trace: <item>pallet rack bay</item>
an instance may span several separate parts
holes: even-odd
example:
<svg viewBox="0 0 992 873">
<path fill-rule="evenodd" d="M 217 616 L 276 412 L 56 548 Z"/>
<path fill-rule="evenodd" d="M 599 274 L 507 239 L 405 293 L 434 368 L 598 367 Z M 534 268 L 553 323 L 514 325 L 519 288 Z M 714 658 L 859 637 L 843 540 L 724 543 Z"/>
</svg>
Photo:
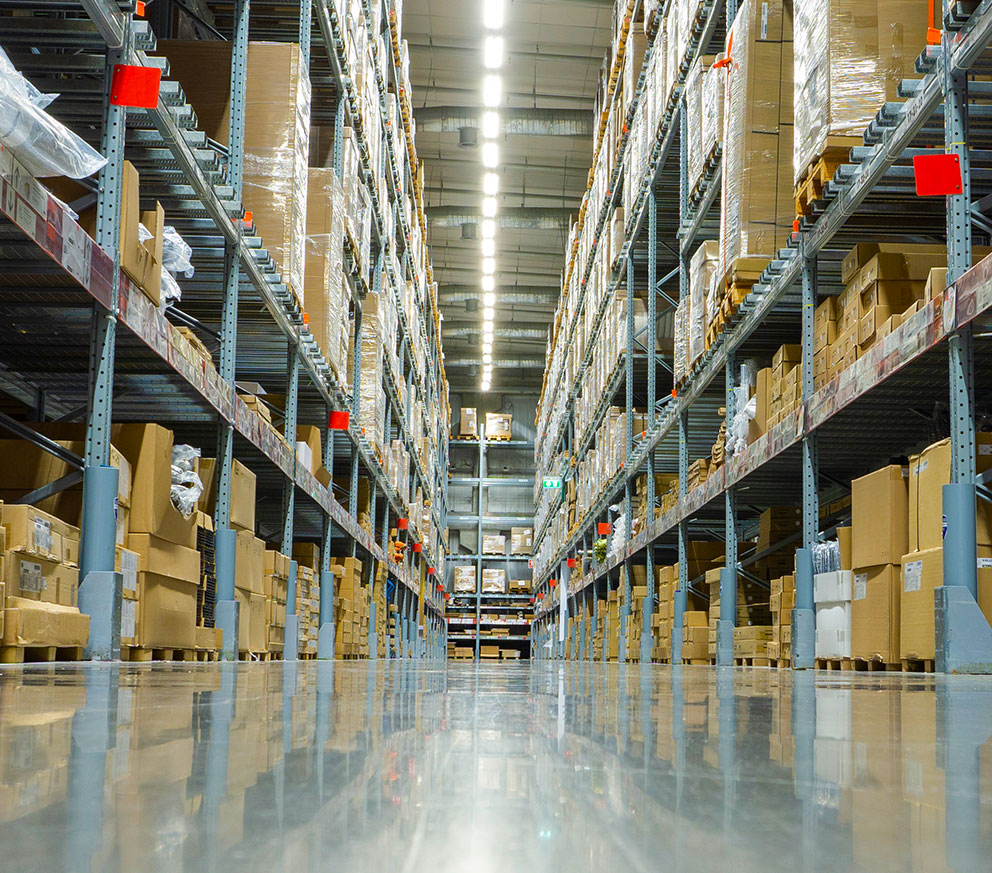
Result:
<svg viewBox="0 0 992 873">
<path fill-rule="evenodd" d="M 41 421 L 85 421 L 85 457 L 69 458 L 82 473 L 85 515 L 81 530 L 80 608 L 91 616 L 90 657 L 116 656 L 114 541 L 116 471 L 109 465 L 110 422 L 153 421 L 173 429 L 178 441 L 216 451 L 216 621 L 223 630 L 223 656 L 238 656 L 230 493 L 233 461 L 240 460 L 257 475 L 258 532 L 291 556 L 294 540 L 320 544 L 320 657 L 333 657 L 334 576 L 329 570 L 331 554 L 361 557 L 369 583 L 383 566 L 394 629 L 389 654 L 444 657 L 446 635 L 438 591 L 427 580 L 444 566 L 446 438 L 436 423 L 447 421 L 447 386 L 441 361 L 438 312 L 428 256 L 400 19 L 393 4 L 374 0 L 353 4 L 315 0 L 290 11 L 265 0 L 197 4 L 194 13 L 182 7 L 188 27 L 228 41 L 230 50 L 230 141 L 225 147 L 207 138 L 178 82 L 170 80 L 168 59 L 155 52 L 156 35 L 131 4 L 94 0 L 0 4 L 2 45 L 22 73 L 41 90 L 62 94 L 49 110 L 107 157 L 94 193 L 97 209 L 95 238 L 84 233 L 72 212 L 6 150 L 1 151 L 4 275 L 3 390 Z M 312 97 L 311 121 L 334 129 L 333 168 L 341 179 L 343 131 L 350 128 L 358 148 L 358 184 L 370 202 L 370 241 L 366 263 L 350 233 L 340 240 L 354 326 L 353 357 L 339 374 L 311 333 L 306 313 L 271 257 L 242 204 L 248 39 L 296 44 Z M 195 277 L 181 280 L 182 303 L 156 308 L 119 267 L 120 187 L 125 157 L 140 170 L 142 200 L 162 203 L 166 217 L 191 247 Z M 396 311 L 396 346 L 381 348 L 381 389 L 386 398 L 382 443 L 398 440 L 410 458 L 409 481 L 400 480 L 367 436 L 361 403 L 363 307 L 371 291 Z M 158 100 L 152 108 L 127 108 L 110 98 L 116 66 L 161 70 Z M 325 485 L 294 451 L 298 424 L 320 428 Z M 246 383 L 283 396 L 282 427 L 274 427 L 242 399 Z M 408 540 L 422 544 L 395 562 L 387 557 L 392 529 L 403 528 L 419 488 L 425 509 L 410 520 Z M 4 415 L 3 427 L 49 451 L 52 446 L 38 430 Z M 198 354 L 174 326 L 182 324 L 219 352 L 218 365 Z M 369 493 L 367 523 L 358 524 L 359 490 Z M 286 613 L 293 614 L 296 565 L 293 561 Z M 422 432 L 414 434 L 412 410 L 425 408 Z M 376 621 L 373 603 L 366 633 L 374 640 Z M 356 57 L 359 32 L 368 54 Z M 367 88 L 355 90 L 360 71 Z"/>
<path fill-rule="evenodd" d="M 451 475 L 447 485 L 460 491 L 462 499 L 456 504 L 454 495 L 449 494 L 448 529 L 461 535 L 468 532 L 471 552 L 466 554 L 452 550 L 449 559 L 446 612 L 449 644 L 471 643 L 475 660 L 481 659 L 481 645 L 499 645 L 520 652 L 520 657 L 529 657 L 531 652 L 531 629 L 535 598 L 531 591 L 510 591 L 511 580 L 527 580 L 529 590 L 532 560 L 530 554 L 498 554 L 483 552 L 483 536 L 500 532 L 505 537 L 515 527 L 533 529 L 533 515 L 507 515 L 490 512 L 492 495 L 503 495 L 511 501 L 515 493 L 533 492 L 534 478 L 530 468 L 516 470 L 533 450 L 533 441 L 517 438 L 496 440 L 483 438 L 453 438 L 448 447 L 453 468 L 461 473 L 459 461 L 471 464 L 470 475 Z M 505 593 L 484 592 L 483 573 L 485 569 L 502 570 L 507 588 Z M 468 566 L 474 568 L 474 592 L 455 592 L 454 587 L 455 568 Z M 492 449 L 514 459 L 514 470 L 507 474 L 492 474 L 489 461 Z M 494 634 L 495 629 L 507 629 L 509 634 Z"/>
<path fill-rule="evenodd" d="M 625 639 L 635 567 L 647 571 L 640 659 L 650 658 L 655 567 L 678 564 L 670 650 L 672 663 L 679 663 L 688 595 L 706 599 L 698 578 L 689 578 L 687 547 L 693 539 L 723 542 L 717 663 L 732 664 L 737 578 L 765 555 L 737 545 L 751 536 L 761 511 L 785 503 L 802 507 L 796 554 L 796 608 L 792 617 L 792 666 L 813 667 L 813 547 L 849 516 L 848 482 L 890 458 L 921 449 L 941 427 L 932 410 L 945 410 L 952 449 L 951 484 L 944 489 L 944 513 L 955 538 L 944 547 L 944 584 L 937 592 L 937 670 L 984 672 L 992 668 L 992 631 L 976 605 L 974 501 L 984 498 L 988 475 L 975 474 L 975 429 L 985 390 L 982 364 L 991 349 L 982 326 L 992 302 L 992 261 L 972 262 L 972 243 L 988 241 L 986 86 L 992 36 L 992 2 L 945 4 L 940 44 L 921 45 L 916 77 L 899 82 L 899 101 L 885 102 L 796 228 L 674 391 L 672 358 L 658 347 L 658 332 L 689 293 L 689 258 L 702 242 L 719 237 L 723 170 L 720 148 L 710 155 L 699 183 L 689 188 L 685 81 L 698 59 L 723 53 L 725 35 L 740 5 L 732 0 L 679 3 L 687 28 L 664 96 L 652 90 L 652 54 L 671 49 L 672 1 L 652 4 L 626 3 L 631 30 L 642 27 L 645 40 L 637 85 L 628 92 L 612 165 L 602 135 L 624 91 L 611 89 L 586 198 L 573 234 L 538 415 L 536 458 L 539 475 L 562 476 L 568 487 L 559 495 L 539 495 L 534 542 L 536 591 L 549 592 L 551 579 L 567 587 L 567 611 L 591 617 L 571 629 L 572 656 L 593 657 L 592 636 L 604 620 L 597 605 L 620 587 L 620 641 Z M 813 382 L 813 312 L 817 302 L 842 290 L 841 262 L 857 242 L 877 240 L 947 244 L 947 289 L 816 391 Z M 738 364 L 750 357 L 766 357 L 786 342 L 801 344 L 803 365 L 798 407 L 690 491 L 690 460 L 708 454 L 721 426 L 732 425 Z M 619 457 L 608 480 L 579 508 L 574 503 L 578 465 L 594 446 L 603 449 L 601 426 L 613 406 L 625 417 Z M 916 197 L 912 160 L 936 148 L 953 156 L 961 167 L 961 192 L 936 201 Z M 547 597 L 539 604 L 534 627 L 535 650 L 561 658 L 559 597 Z M 625 296 L 619 347 L 605 367 L 601 351 L 610 303 Z M 655 475 L 677 474 L 677 500 L 659 515 Z M 630 537 L 638 476 L 649 508 L 644 526 Z M 592 545 L 599 535 L 610 536 L 610 550 L 604 561 L 592 560 Z M 602 398 L 593 405 L 582 394 L 599 370 Z M 635 320 L 636 289 L 647 287 L 646 317 Z M 584 571 L 570 577 L 569 559 Z M 632 659 L 621 642 L 618 660 Z M 625 205 L 618 226 L 614 208 Z"/>
</svg>

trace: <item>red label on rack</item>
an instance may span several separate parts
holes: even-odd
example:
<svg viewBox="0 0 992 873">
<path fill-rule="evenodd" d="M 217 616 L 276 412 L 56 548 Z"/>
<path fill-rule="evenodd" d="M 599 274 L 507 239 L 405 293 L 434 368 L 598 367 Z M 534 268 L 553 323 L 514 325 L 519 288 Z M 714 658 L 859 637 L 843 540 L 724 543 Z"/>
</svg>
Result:
<svg viewBox="0 0 992 873">
<path fill-rule="evenodd" d="M 914 156 L 913 161 L 917 196 L 947 196 L 963 193 L 959 156 L 953 154 L 935 153 Z"/>
<path fill-rule="evenodd" d="M 611 524 L 607 522 L 608 523 L 598 523 L 597 528 L 598 535 L 602 536 L 606 536 L 610 535 L 611 531 Z"/>
<path fill-rule="evenodd" d="M 162 71 L 159 67 L 146 67 L 134 65 L 115 65 L 112 79 L 110 104 L 134 108 L 157 108 Z"/>
<path fill-rule="evenodd" d="M 429 566 L 427 569 L 427 575 L 432 576 L 435 574 L 435 568 Z"/>
<path fill-rule="evenodd" d="M 397 530 L 408 530 L 409 526 L 409 518 L 399 518 L 397 521 Z"/>
<path fill-rule="evenodd" d="M 574 558 L 571 558 L 567 559 L 567 566 L 570 568 L 574 568 L 576 565 L 576 559 Z"/>
<path fill-rule="evenodd" d="M 418 542 L 413 544 L 412 551 L 418 554 L 422 552 L 422 544 Z"/>
<path fill-rule="evenodd" d="M 328 425 L 331 430 L 348 430 L 350 421 L 350 413 L 346 411 L 334 411 L 330 412 Z"/>
<path fill-rule="evenodd" d="M 557 584 L 557 580 L 553 579 L 549 580 L 549 587 L 552 589 L 556 588 Z"/>
</svg>

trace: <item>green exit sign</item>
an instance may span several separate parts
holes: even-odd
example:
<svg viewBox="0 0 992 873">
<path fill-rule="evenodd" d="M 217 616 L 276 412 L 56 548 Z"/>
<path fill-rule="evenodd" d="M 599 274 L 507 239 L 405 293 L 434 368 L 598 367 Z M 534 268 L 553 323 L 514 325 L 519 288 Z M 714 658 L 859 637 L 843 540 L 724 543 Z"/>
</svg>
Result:
<svg viewBox="0 0 992 873">
<path fill-rule="evenodd" d="M 543 487 L 546 489 L 562 489 L 562 478 L 543 477 Z"/>
</svg>

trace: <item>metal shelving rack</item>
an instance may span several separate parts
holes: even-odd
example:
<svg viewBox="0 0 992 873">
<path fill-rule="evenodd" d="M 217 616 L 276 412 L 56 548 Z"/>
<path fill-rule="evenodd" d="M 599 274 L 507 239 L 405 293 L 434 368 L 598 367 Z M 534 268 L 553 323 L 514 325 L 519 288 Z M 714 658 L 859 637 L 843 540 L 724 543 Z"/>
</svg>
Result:
<svg viewBox="0 0 992 873">
<path fill-rule="evenodd" d="M 985 75 L 990 66 L 992 1 L 946 7 L 940 44 L 926 46 L 916 64 L 921 78 L 900 83 L 902 101 L 885 104 L 813 209 L 766 269 L 725 330 L 695 364 L 677 395 L 658 392 L 658 378 L 670 379 L 671 364 L 656 350 L 656 316 L 688 294 L 688 258 L 702 240 L 718 238 L 722 168 L 712 167 L 689 202 L 683 85 L 692 61 L 723 49 L 722 38 L 737 9 L 735 0 L 701 0 L 687 54 L 651 148 L 610 287 L 628 289 L 627 349 L 615 379 L 586 431 L 592 435 L 608 407 L 618 399 L 628 414 L 624 466 L 561 543 L 551 544 L 547 534 L 561 499 L 538 505 L 535 543 L 537 591 L 546 591 L 553 576 L 568 586 L 567 559 L 590 548 L 598 522 L 609 521 L 609 505 L 620 502 L 630 531 L 632 482 L 646 473 L 649 524 L 579 585 L 568 587 L 568 608 L 587 607 L 595 629 L 599 596 L 618 584 L 629 592 L 632 563 L 645 564 L 650 581 L 658 557 L 680 564 L 671 644 L 672 662 L 681 661 L 682 620 L 689 585 L 685 547 L 690 538 L 724 540 L 727 564 L 722 574 L 718 664 L 731 663 L 737 570 L 756 556 L 736 554 L 739 536 L 766 506 L 794 502 L 803 506 L 801 548 L 797 549 L 797 585 L 793 637 L 794 667 L 813 667 L 812 549 L 820 532 L 820 500 L 845 493 L 844 484 L 888 458 L 926 445 L 929 413 L 918 408 L 921 396 L 932 406 L 947 405 L 953 452 L 951 486 L 945 491 L 944 510 L 957 538 L 945 548 L 945 584 L 937 593 L 937 669 L 982 672 L 992 669 L 992 632 L 976 605 L 974 514 L 976 497 L 985 499 L 985 477 L 976 477 L 974 451 L 976 373 L 990 351 L 984 332 L 974 330 L 992 307 L 992 261 L 971 265 L 972 237 L 989 237 L 987 172 L 970 165 L 987 162 L 986 85 L 968 74 Z M 687 490 L 689 459 L 707 454 L 720 425 L 719 407 L 731 418 L 736 362 L 801 339 L 805 362 L 813 361 L 813 309 L 819 296 L 840 292 L 839 262 L 856 242 L 883 237 L 890 240 L 948 242 L 948 290 L 815 393 L 811 365 L 804 366 L 801 407 L 691 491 Z M 576 306 L 560 315 L 542 402 L 536 456 L 539 474 L 573 476 L 576 468 L 550 469 L 558 452 L 588 448 L 592 440 L 575 433 L 575 405 L 603 313 L 599 311 L 584 359 L 573 382 L 566 380 L 562 363 L 583 313 L 584 284 Z M 947 197 L 946 211 L 915 198 L 911 158 L 935 147 L 958 157 L 962 171 L 963 193 Z M 649 286 L 646 367 L 635 368 L 632 290 L 638 277 Z M 680 490 L 676 507 L 655 520 L 654 473 L 677 472 Z M 542 601 L 533 627 L 536 651 L 556 636 L 558 597 Z M 603 245 L 603 232 L 625 170 L 625 140 L 599 217 L 592 246 Z M 638 436 L 630 431 L 635 398 L 647 411 L 647 429 Z M 650 647 L 653 581 L 644 604 L 643 647 Z M 573 639 L 573 650 L 588 658 L 592 653 L 589 639 Z M 643 74 L 627 119 L 629 126 L 644 89 Z M 630 600 L 627 596 L 620 622 L 623 641 Z M 657 22 L 649 35 L 648 54 L 654 50 Z M 669 6 L 661 2 L 656 23 Z"/>
<path fill-rule="evenodd" d="M 450 641 L 473 642 L 476 660 L 480 660 L 480 647 L 483 642 L 525 642 L 524 655 L 529 647 L 533 598 L 532 594 L 482 594 L 482 572 L 484 568 L 496 566 L 504 569 L 507 581 L 521 576 L 511 576 L 511 571 L 530 576 L 531 555 L 502 555 L 481 553 L 483 530 L 508 531 L 511 526 L 532 527 L 534 517 L 490 514 L 488 510 L 488 495 L 500 488 L 534 488 L 534 476 L 489 476 L 488 449 L 533 450 L 534 442 L 521 439 L 499 440 L 488 439 L 483 436 L 477 439 L 451 439 L 448 454 L 465 449 L 477 449 L 473 476 L 449 476 L 448 486 L 466 486 L 472 489 L 473 514 L 448 514 L 449 529 L 474 532 L 477 552 L 469 554 L 451 554 L 446 588 L 451 599 L 445 612 Z M 475 569 L 475 594 L 457 594 L 453 592 L 453 566 L 471 562 Z M 487 612 L 526 612 L 528 617 L 518 620 L 487 621 Z M 484 633 L 483 625 L 511 628 L 511 636 L 496 636 Z"/>
<path fill-rule="evenodd" d="M 231 141 L 226 149 L 206 139 L 177 82 L 169 81 L 167 59 L 154 56 L 155 35 L 131 3 L 104 0 L 2 2 L 4 45 L 21 71 L 41 89 L 63 94 L 49 110 L 109 158 L 98 178 L 96 240 L 84 234 L 68 209 L 1 150 L 4 223 L 0 231 L 6 280 L 0 296 L 9 319 L 4 334 L 2 389 L 38 413 L 38 419 L 86 420 L 80 607 L 92 616 L 90 656 L 113 658 L 115 469 L 109 466 L 110 421 L 156 421 L 174 429 L 178 441 L 217 446 L 217 624 L 224 629 L 224 657 L 237 657 L 233 532 L 230 528 L 230 479 L 235 457 L 257 473 L 259 529 L 291 555 L 294 538 L 321 542 L 321 603 L 319 657 L 333 657 L 333 575 L 328 571 L 331 553 L 344 551 L 387 566 L 401 633 L 417 656 L 444 657 L 446 635 L 438 593 L 426 580 L 444 561 L 446 437 L 428 425 L 429 457 L 420 459 L 407 427 L 415 388 L 425 406 L 447 421 L 447 392 L 430 270 L 419 276 L 406 242 L 411 238 L 400 190 L 416 192 L 409 92 L 398 75 L 399 23 L 387 0 L 382 0 L 380 21 L 383 46 L 375 71 L 380 104 L 369 118 L 360 114 L 340 8 L 330 0 L 303 2 L 295 12 L 263 0 L 196 4 L 196 19 L 231 40 Z M 304 316 L 240 204 L 248 38 L 296 42 L 314 94 L 314 114 L 336 125 L 335 169 L 341 174 L 343 126 L 355 130 L 361 154 L 361 176 L 373 203 L 372 270 L 364 276 L 348 240 L 342 240 L 355 320 L 356 350 L 348 380 L 339 379 L 311 336 Z M 409 530 L 423 551 L 406 554 L 401 564 L 386 560 L 389 530 L 409 514 L 359 425 L 359 356 L 363 299 L 368 290 L 391 292 L 398 306 L 398 373 L 384 354 L 385 440 L 402 439 L 411 455 L 410 494 L 419 486 L 431 499 L 432 530 Z M 120 184 L 125 156 L 141 170 L 142 198 L 163 203 L 167 217 L 193 249 L 196 277 L 184 280 L 182 306 L 159 311 L 119 269 Z M 159 100 L 153 109 L 124 109 L 108 99 L 116 63 L 163 70 Z M 351 483 L 340 500 L 298 462 L 293 448 L 298 423 L 321 427 L 325 469 Z M 286 394 L 282 434 L 266 424 L 238 396 L 236 384 L 244 380 Z M 217 367 L 199 362 L 169 322 L 189 325 L 220 353 Z M 385 106 L 390 87 L 398 96 L 409 151 L 394 155 Z M 400 282 L 413 282 L 424 321 L 409 325 L 401 303 Z M 369 478 L 371 535 L 356 522 L 359 476 Z M 366 124 L 382 126 L 382 166 L 370 166 Z M 331 412 L 350 412 L 348 429 L 329 429 Z M 389 182 L 387 202 L 380 202 L 375 182 L 384 174 Z M 421 373 L 412 347 L 420 343 L 427 365 Z M 286 611 L 295 609 L 295 561 Z M 415 218 L 426 241 L 426 220 L 418 206 Z M 365 26 L 371 31 L 372 5 L 364 0 Z M 295 616 L 287 616 L 287 638 L 291 638 Z M 397 231 L 386 236 L 388 213 Z M 428 645 L 418 643 L 418 624 Z"/>
</svg>

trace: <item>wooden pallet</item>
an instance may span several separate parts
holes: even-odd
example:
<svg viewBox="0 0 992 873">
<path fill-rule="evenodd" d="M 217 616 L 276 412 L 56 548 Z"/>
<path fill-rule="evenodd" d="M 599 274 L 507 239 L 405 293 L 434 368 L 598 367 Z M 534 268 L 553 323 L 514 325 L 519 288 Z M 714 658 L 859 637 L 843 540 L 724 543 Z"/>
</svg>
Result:
<svg viewBox="0 0 992 873">
<path fill-rule="evenodd" d="M 0 646 L 0 663 L 8 664 L 27 663 L 60 662 L 82 661 L 82 647 L 76 646 L 53 646 Z"/>
<path fill-rule="evenodd" d="M 487 434 L 486 440 L 489 442 L 508 442 L 512 439 L 512 435 L 502 435 L 488 436 Z"/>
<path fill-rule="evenodd" d="M 479 436 L 452 435 L 451 439 L 455 441 L 474 442 L 479 442 Z"/>
<path fill-rule="evenodd" d="M 849 659 L 851 666 L 848 668 L 854 671 L 877 672 L 897 672 L 902 670 L 902 665 L 899 663 L 887 663 L 879 659 L 871 659 L 853 658 Z"/>
<path fill-rule="evenodd" d="M 219 660 L 219 652 L 215 649 L 198 649 L 193 650 L 194 656 L 194 660 L 201 662 L 214 662 Z"/>
<path fill-rule="evenodd" d="M 933 659 L 905 658 L 901 659 L 902 672 L 934 673 L 935 663 Z"/>
<path fill-rule="evenodd" d="M 709 666 L 713 662 L 708 658 L 691 658 L 687 659 L 683 658 L 682 662 L 684 665 L 701 666 Z"/>
<path fill-rule="evenodd" d="M 246 651 L 239 651 L 238 658 L 241 661 L 254 661 L 265 662 L 282 658 L 282 653 L 278 652 L 262 651 L 258 652 Z"/>
<path fill-rule="evenodd" d="M 745 657 L 734 657 L 734 665 L 740 667 L 771 667 L 772 661 L 766 656 L 749 656 Z"/>
<path fill-rule="evenodd" d="M 796 214 L 799 219 L 811 216 L 814 203 L 822 198 L 825 187 L 833 178 L 838 167 L 848 162 L 851 148 L 862 143 L 861 137 L 828 137 L 826 148 L 822 152 L 808 163 L 794 191 Z"/>
<path fill-rule="evenodd" d="M 836 658 L 816 658 L 815 663 L 816 669 L 831 671 L 848 671 L 853 670 L 850 659 Z"/>
<path fill-rule="evenodd" d="M 198 654 L 201 650 L 189 648 L 142 647 L 136 646 L 121 646 L 121 660 L 129 662 L 174 661 L 199 661 Z"/>
<path fill-rule="evenodd" d="M 777 659 L 771 659 L 771 666 L 776 669 L 791 669 L 791 659 L 786 659 L 781 658 Z"/>
</svg>

